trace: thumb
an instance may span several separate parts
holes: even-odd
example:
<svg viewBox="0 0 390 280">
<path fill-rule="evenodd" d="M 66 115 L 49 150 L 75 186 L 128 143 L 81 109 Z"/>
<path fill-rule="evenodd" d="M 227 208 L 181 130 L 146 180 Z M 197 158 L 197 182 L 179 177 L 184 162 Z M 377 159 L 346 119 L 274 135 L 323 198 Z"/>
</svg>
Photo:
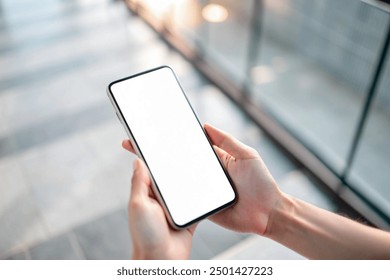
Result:
<svg viewBox="0 0 390 280">
<path fill-rule="evenodd" d="M 131 197 L 134 198 L 145 196 L 148 196 L 150 183 L 151 183 L 150 178 L 147 171 L 145 166 L 142 161 L 138 158 L 134 161 L 134 169 L 132 178 L 131 182 L 132 186 L 131 191 Z"/>
<path fill-rule="evenodd" d="M 214 127 L 209 124 L 205 124 L 204 127 L 213 145 L 214 145 L 221 149 L 230 155 L 237 159 L 249 159 L 254 158 L 258 156 L 257 152 L 255 150 L 239 141 L 227 133 Z M 222 154 L 217 150 L 218 155 L 223 159 L 227 155 Z"/>
</svg>

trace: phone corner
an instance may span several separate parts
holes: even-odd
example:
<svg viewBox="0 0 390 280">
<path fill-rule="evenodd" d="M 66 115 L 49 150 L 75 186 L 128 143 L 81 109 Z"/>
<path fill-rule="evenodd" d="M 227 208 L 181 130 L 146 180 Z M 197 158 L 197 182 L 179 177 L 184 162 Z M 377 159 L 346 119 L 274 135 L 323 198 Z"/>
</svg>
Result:
<svg viewBox="0 0 390 280">
<path fill-rule="evenodd" d="M 114 84 L 118 82 L 117 81 L 113 81 L 109 83 L 106 87 L 106 92 L 109 96 L 111 93 L 111 89 Z"/>
</svg>

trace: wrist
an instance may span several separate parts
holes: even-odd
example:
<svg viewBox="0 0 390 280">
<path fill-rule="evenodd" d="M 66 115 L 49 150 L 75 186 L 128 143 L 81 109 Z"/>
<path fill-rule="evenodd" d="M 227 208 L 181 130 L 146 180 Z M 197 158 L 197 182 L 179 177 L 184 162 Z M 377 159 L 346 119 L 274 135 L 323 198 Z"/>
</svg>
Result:
<svg viewBox="0 0 390 280">
<path fill-rule="evenodd" d="M 167 248 L 163 247 L 165 248 L 160 248 L 155 250 L 151 249 L 145 250 L 139 250 L 135 249 L 133 250 L 132 259 L 135 260 L 164 260 L 183 259 L 188 259 L 189 257 L 189 253 L 188 251 L 188 255 L 181 255 L 176 252 L 174 248 L 170 247 L 171 248 Z"/>
<path fill-rule="evenodd" d="M 145 254 L 142 250 L 138 250 L 134 248 L 132 254 L 132 258 L 130 259 L 137 260 L 141 260 L 152 259 L 146 255 L 148 254 Z"/>
<path fill-rule="evenodd" d="M 272 239 L 281 241 L 289 225 L 290 220 L 291 221 L 295 211 L 295 206 L 294 199 L 287 195 L 282 193 L 279 200 L 275 203 L 273 208 L 271 210 L 269 215 L 267 224 L 265 229 L 264 236 Z"/>
<path fill-rule="evenodd" d="M 139 250 L 135 249 L 133 250 L 132 259 L 135 260 L 158 260 L 169 259 L 169 257 L 163 254 L 162 254 L 156 250 Z"/>
</svg>

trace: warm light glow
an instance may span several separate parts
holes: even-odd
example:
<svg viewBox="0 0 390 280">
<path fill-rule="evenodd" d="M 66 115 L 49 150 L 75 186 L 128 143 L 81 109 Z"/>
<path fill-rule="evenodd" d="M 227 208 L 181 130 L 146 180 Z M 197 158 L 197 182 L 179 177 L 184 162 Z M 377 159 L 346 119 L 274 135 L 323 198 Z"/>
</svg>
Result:
<svg viewBox="0 0 390 280">
<path fill-rule="evenodd" d="M 268 66 L 262 65 L 261 66 L 257 66 L 252 68 L 251 72 L 251 76 L 252 80 L 255 84 L 264 84 L 273 82 L 275 80 L 276 76 L 272 68 Z"/>
<path fill-rule="evenodd" d="M 177 0 L 165 0 L 161 1 L 151 0 L 144 0 L 143 3 L 146 7 L 157 15 L 161 16 L 162 15 L 168 12 L 173 5 L 176 4 Z"/>
<path fill-rule="evenodd" d="M 202 15 L 205 20 L 209 22 L 217 23 L 222 22 L 226 20 L 228 16 L 228 12 L 226 8 L 220 5 L 216 4 L 207 4 L 202 10 Z"/>
</svg>

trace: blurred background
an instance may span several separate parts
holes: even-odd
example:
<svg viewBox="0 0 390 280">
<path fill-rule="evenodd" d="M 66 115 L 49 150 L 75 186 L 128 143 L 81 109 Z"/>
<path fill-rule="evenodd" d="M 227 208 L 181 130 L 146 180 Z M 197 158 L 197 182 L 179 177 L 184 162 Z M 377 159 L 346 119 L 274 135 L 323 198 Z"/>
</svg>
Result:
<svg viewBox="0 0 390 280">
<path fill-rule="evenodd" d="M 257 150 L 284 191 L 321 207 L 387 230 L 390 226 L 390 61 L 388 53 L 390 34 L 390 6 L 384 2 L 372 0 L 277 0 L 218 1 L 192 0 L 143 1 L 100 0 L 0 0 L 0 259 L 128 259 L 131 255 L 131 245 L 127 222 L 127 207 L 134 156 L 122 150 L 120 143 L 126 136 L 105 93 L 108 82 L 163 64 L 172 66 L 201 121 L 211 123 L 227 131 Z M 299 255 L 265 238 L 229 231 L 204 220 L 195 233 L 191 259 L 302 259 Z"/>
</svg>

